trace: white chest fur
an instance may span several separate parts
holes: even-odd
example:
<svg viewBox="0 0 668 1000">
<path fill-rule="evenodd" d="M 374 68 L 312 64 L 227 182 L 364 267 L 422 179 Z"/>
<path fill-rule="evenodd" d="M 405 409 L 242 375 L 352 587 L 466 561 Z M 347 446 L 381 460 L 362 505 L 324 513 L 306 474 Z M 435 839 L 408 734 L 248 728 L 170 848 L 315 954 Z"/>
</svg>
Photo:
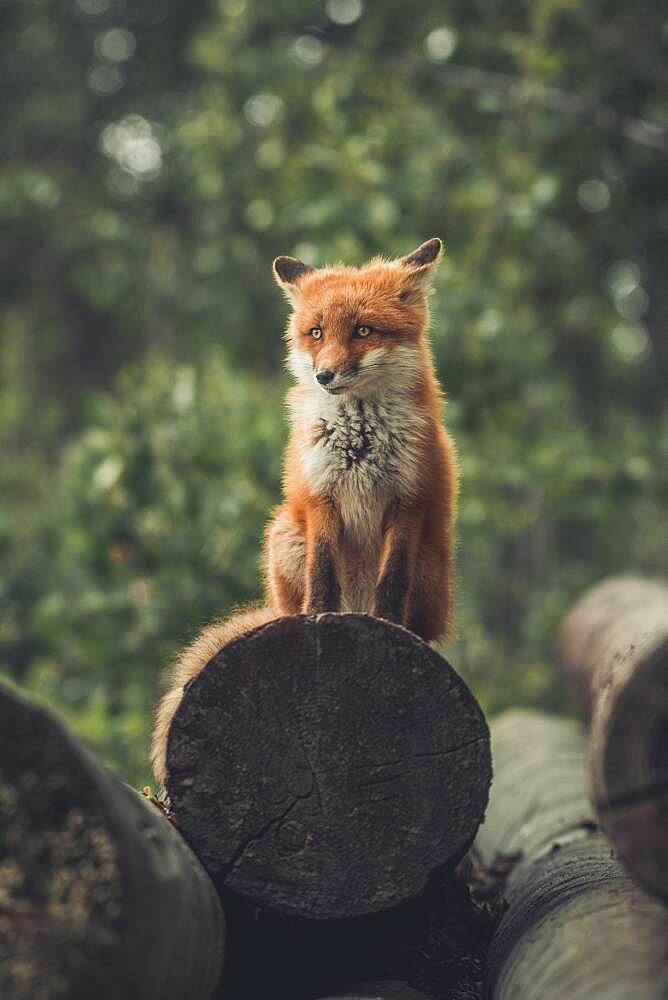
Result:
<svg viewBox="0 0 668 1000">
<path fill-rule="evenodd" d="M 307 422 L 306 446 L 301 457 L 307 481 L 313 492 L 330 495 L 339 509 L 346 530 L 360 541 L 379 535 L 384 512 L 391 499 L 407 500 L 415 493 L 418 478 L 419 442 L 425 423 L 408 394 L 396 394 L 391 398 L 378 397 L 346 398 L 327 397 L 320 391 L 321 400 L 315 394 L 301 415 Z"/>
<path fill-rule="evenodd" d="M 338 562 L 341 590 L 341 611 L 371 611 L 382 546 L 382 526 L 385 512 L 392 501 L 409 499 L 416 491 L 420 456 L 419 440 L 424 428 L 424 419 L 416 413 L 409 396 L 402 394 L 389 399 L 380 397 L 338 399 L 321 394 L 323 398 L 311 397 L 311 411 L 303 414 L 308 420 L 306 439 L 308 443 L 300 457 L 309 486 L 314 492 L 331 496 L 343 521 L 343 536 Z"/>
</svg>

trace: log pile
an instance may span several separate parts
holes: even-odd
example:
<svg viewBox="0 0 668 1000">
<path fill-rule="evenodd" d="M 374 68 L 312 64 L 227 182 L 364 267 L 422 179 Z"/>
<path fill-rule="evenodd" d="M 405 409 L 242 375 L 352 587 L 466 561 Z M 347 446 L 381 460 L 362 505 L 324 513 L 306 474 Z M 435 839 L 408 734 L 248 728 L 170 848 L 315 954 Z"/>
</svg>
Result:
<svg viewBox="0 0 668 1000">
<path fill-rule="evenodd" d="M 560 667 L 591 719 L 590 739 L 578 722 L 527 711 L 509 712 L 491 726 L 495 780 L 487 808 L 491 776 L 489 727 L 475 698 L 446 660 L 405 630 L 363 615 L 336 614 L 276 619 L 222 648 L 187 688 L 172 723 L 167 748 L 167 810 L 111 776 L 54 716 L 7 688 L 0 688 L 0 995 L 11 1000 L 409 1000 L 660 1000 L 668 992 L 668 587 L 642 580 L 607 581 L 578 602 L 561 629 Z"/>
<path fill-rule="evenodd" d="M 168 816 L 111 775 L 49 714 L 5 691 L 0 779 L 8 811 L 2 853 L 18 864 L 9 893 L 0 897 L 0 921 L 8 913 L 3 945 L 10 960 L 0 994 L 20 1000 L 74 997 L 205 1000 L 215 995 L 223 1000 L 309 1000 L 329 996 L 413 1000 L 459 985 L 480 974 L 483 952 L 493 927 L 487 911 L 473 902 L 458 869 L 484 815 L 491 778 L 489 734 L 484 716 L 470 691 L 444 659 L 406 630 L 362 615 L 331 615 L 279 619 L 224 647 L 187 689 L 171 728 L 168 751 Z M 46 851 L 47 900 L 34 859 L 76 821 L 78 838 L 67 854 Z M 67 883 L 84 895 L 80 919 L 65 908 L 53 885 Z M 227 931 L 223 979 L 223 909 Z M 27 920 L 35 935 L 20 937 Z M 110 859 L 105 868 L 95 845 Z"/>
<path fill-rule="evenodd" d="M 492 941 L 488 955 L 484 997 L 491 1000 L 661 1000 L 668 995 L 668 911 L 636 885 L 612 853 L 608 841 L 598 829 L 588 800 L 585 772 L 585 738 L 577 722 L 536 712 L 510 711 L 492 724 L 492 744 L 495 767 L 495 778 L 487 817 L 477 840 L 478 850 L 490 867 L 501 859 L 506 862 L 505 895 L 509 906 Z"/>
</svg>

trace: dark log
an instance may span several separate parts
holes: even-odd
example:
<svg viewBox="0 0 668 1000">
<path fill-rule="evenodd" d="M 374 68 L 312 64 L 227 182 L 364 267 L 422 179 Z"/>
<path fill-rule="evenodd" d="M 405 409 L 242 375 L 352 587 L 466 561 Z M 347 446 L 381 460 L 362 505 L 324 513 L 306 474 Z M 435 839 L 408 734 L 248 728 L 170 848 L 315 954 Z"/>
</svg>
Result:
<svg viewBox="0 0 668 1000">
<path fill-rule="evenodd" d="M 488 957 L 484 996 L 490 1000 L 664 1000 L 668 993 L 668 913 L 629 878 L 592 818 L 586 788 L 584 735 L 576 722 L 533 712 L 517 711 L 504 714 L 491 725 L 495 776 L 488 813 L 476 843 L 489 868 L 505 868 L 508 908 L 492 941 Z"/>
<path fill-rule="evenodd" d="M 392 981 L 378 982 L 356 984 L 344 992 L 324 998 L 320 1000 L 427 1000 L 425 994 L 416 991 L 403 982 Z"/>
<path fill-rule="evenodd" d="M 104 769 L 53 715 L 2 684 L 0 688 L 0 996 L 12 1000 L 204 1000 L 210 997 L 219 979 L 223 961 L 224 921 L 216 891 L 201 865 L 159 808 Z"/>
<path fill-rule="evenodd" d="M 382 911 L 417 897 L 461 859 L 474 837 L 486 805 L 490 780 L 489 736 L 483 714 L 465 684 L 439 655 L 408 631 L 364 615 L 326 614 L 278 619 L 225 646 L 187 688 L 169 733 L 167 759 L 167 785 L 174 821 L 218 883 L 269 910 L 315 919 L 351 917 Z"/>
<path fill-rule="evenodd" d="M 627 869 L 644 887 L 668 903 L 668 586 L 637 578 L 612 578 L 588 591 L 564 620 L 561 632 L 560 657 L 565 675 L 591 717 L 589 765 L 591 791 L 597 817 Z"/>
<path fill-rule="evenodd" d="M 465 879 L 469 869 L 463 862 L 449 880 L 413 902 L 380 913 L 344 920 L 309 920 L 253 907 L 238 896 L 225 892 L 225 911 L 229 931 L 224 1000 L 255 1000 L 259 998 L 284 996 L 290 1000 L 310 1000 L 314 997 L 343 995 L 350 984 L 397 980 L 429 997 L 468 998 L 479 995 L 485 954 L 497 922 L 487 906 L 479 906 L 472 900 Z"/>
</svg>

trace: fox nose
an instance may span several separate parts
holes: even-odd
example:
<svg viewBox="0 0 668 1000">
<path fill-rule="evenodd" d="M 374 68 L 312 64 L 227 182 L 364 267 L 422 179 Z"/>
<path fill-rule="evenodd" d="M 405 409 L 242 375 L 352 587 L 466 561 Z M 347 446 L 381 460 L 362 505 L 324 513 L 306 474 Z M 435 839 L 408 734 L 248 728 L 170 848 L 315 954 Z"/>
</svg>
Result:
<svg viewBox="0 0 668 1000">
<path fill-rule="evenodd" d="M 324 370 L 317 373 L 315 377 L 319 384 L 323 385 L 323 386 L 328 384 L 335 378 L 335 373 L 330 370 Z"/>
</svg>

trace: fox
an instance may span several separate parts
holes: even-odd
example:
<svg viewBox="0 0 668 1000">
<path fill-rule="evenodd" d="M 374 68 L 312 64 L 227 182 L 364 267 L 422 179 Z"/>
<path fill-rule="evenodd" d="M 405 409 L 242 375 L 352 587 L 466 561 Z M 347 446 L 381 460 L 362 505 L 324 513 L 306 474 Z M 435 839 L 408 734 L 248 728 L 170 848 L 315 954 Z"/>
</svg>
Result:
<svg viewBox="0 0 668 1000">
<path fill-rule="evenodd" d="M 397 260 L 375 257 L 359 268 L 343 264 L 317 267 L 290 256 L 278 256 L 273 263 L 273 276 L 292 307 L 286 330 L 287 365 L 296 383 L 287 396 L 290 432 L 284 459 L 282 500 L 265 530 L 264 551 L 265 603 L 208 626 L 176 660 L 170 687 L 157 708 L 151 756 L 156 778 L 164 784 L 167 736 L 185 687 L 228 642 L 280 616 L 332 612 L 363 612 L 402 626 L 431 643 L 451 634 L 454 591 L 453 536 L 458 488 L 458 470 L 454 443 L 441 421 L 446 401 L 438 382 L 427 336 L 430 319 L 428 297 L 434 272 L 442 256 L 442 242 L 436 236 Z"/>
</svg>

